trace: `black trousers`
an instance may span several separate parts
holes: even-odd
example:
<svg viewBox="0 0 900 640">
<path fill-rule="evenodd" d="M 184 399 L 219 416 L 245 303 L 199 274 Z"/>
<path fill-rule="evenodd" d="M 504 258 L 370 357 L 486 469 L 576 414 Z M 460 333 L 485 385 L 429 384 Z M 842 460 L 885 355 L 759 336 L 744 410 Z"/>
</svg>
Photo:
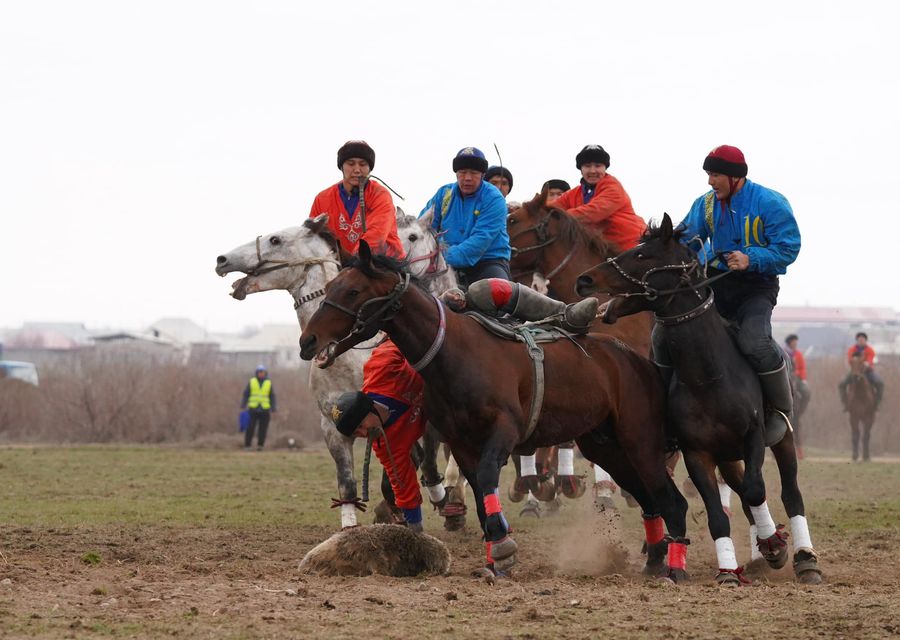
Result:
<svg viewBox="0 0 900 640">
<path fill-rule="evenodd" d="M 464 270 L 457 270 L 457 280 L 461 287 L 466 288 L 476 281 L 489 278 L 497 278 L 510 280 L 509 261 L 504 259 L 488 259 L 477 263 L 471 267 Z"/>
<path fill-rule="evenodd" d="M 254 434 L 258 425 L 259 429 L 258 434 L 258 446 L 264 446 L 270 419 L 270 410 L 259 409 L 250 409 L 250 422 L 245 433 L 245 447 L 251 447 Z"/>
</svg>

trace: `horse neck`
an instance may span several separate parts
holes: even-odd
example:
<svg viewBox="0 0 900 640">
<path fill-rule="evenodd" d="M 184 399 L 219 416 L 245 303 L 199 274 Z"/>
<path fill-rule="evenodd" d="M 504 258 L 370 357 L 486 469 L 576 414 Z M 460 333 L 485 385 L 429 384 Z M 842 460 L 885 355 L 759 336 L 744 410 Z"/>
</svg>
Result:
<svg viewBox="0 0 900 640">
<path fill-rule="evenodd" d="M 295 302 L 301 297 L 324 288 L 327 283 L 337 276 L 338 269 L 336 264 L 328 263 L 310 266 L 304 279 L 286 288 Z M 312 316 L 319 308 L 321 301 L 320 296 L 299 305 L 295 309 L 300 329 L 307 326 Z"/>
<path fill-rule="evenodd" d="M 575 284 L 578 276 L 589 269 L 605 261 L 608 256 L 608 252 L 602 252 L 592 245 L 588 246 L 578 244 L 574 247 L 563 244 L 558 240 L 543 249 L 536 265 L 538 271 L 545 275 L 549 274 L 558 269 L 551 279 L 551 287 L 555 296 L 562 301 L 568 303 L 576 302 L 582 298 L 575 293 Z M 602 300 L 608 296 L 596 296 Z"/>
<path fill-rule="evenodd" d="M 431 294 L 420 289 L 412 284 L 401 299 L 402 306 L 394 318 L 384 324 L 384 330 L 410 363 L 419 362 L 432 345 L 438 332 L 440 323 L 440 314 L 435 301 Z"/>
<path fill-rule="evenodd" d="M 720 317 L 714 307 L 692 319 L 676 325 L 660 325 L 669 348 L 669 352 L 680 381 L 688 386 L 705 386 L 713 381 L 724 379 L 730 367 L 727 355 L 736 351 L 731 338 L 724 326 Z M 675 316 L 689 312 L 702 302 L 692 293 L 676 294 L 670 303 L 666 305 L 665 316 Z"/>
</svg>

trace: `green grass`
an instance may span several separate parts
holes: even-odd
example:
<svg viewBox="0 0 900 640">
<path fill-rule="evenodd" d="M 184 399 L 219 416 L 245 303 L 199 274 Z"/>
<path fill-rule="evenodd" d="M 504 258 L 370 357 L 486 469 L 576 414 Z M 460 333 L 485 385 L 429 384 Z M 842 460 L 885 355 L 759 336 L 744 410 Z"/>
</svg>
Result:
<svg viewBox="0 0 900 640">
<path fill-rule="evenodd" d="M 0 508 L 0 522 L 17 526 L 56 527 L 161 524 L 235 528 L 288 524 L 333 526 L 339 516 L 328 507 L 328 498 L 337 495 L 333 463 L 325 450 L 296 452 L 282 451 L 253 452 L 142 447 L 91 446 L 56 448 L 0 448 L 0 474 L 4 487 Z M 800 480 L 808 511 L 819 524 L 842 532 L 866 529 L 896 529 L 900 520 L 900 464 L 855 464 L 808 460 L 801 463 Z M 779 497 L 780 488 L 774 462 L 767 460 L 766 469 L 769 501 L 776 519 L 785 520 Z M 371 477 L 372 502 L 379 500 L 380 467 L 373 458 Z M 361 478 L 362 448 L 356 448 L 357 478 Z M 518 508 L 504 500 L 505 504 L 515 521 Z M 527 520 L 524 526 L 541 527 L 544 521 Z M 511 471 L 508 466 L 504 471 L 504 489 Z M 678 481 L 685 477 L 683 467 L 679 466 Z M 579 461 L 579 469 L 586 470 L 585 462 Z"/>
</svg>

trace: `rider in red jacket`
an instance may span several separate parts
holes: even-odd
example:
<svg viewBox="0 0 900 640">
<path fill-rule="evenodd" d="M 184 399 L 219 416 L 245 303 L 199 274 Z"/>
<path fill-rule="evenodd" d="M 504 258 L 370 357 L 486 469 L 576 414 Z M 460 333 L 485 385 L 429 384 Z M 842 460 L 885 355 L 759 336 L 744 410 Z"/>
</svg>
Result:
<svg viewBox="0 0 900 640">
<path fill-rule="evenodd" d="M 635 213 L 630 198 L 619 181 L 607 172 L 610 162 L 609 154 L 599 145 L 586 145 L 576 156 L 576 166 L 583 175 L 580 185 L 562 194 L 552 203 L 554 207 L 564 210 L 592 231 L 601 234 L 606 241 L 614 245 L 621 251 L 634 248 L 646 228 L 646 222 Z"/>
<path fill-rule="evenodd" d="M 314 218 L 324 213 L 329 215 L 328 226 L 340 243 L 342 250 L 353 256 L 358 252 L 359 240 L 364 238 L 374 251 L 400 258 L 405 254 L 397 232 L 396 212 L 390 193 L 381 185 L 367 178 L 374 167 L 375 151 L 365 141 L 348 141 L 338 150 L 337 164 L 343 175 L 341 181 L 319 193 L 316 197 L 310 211 L 310 217 Z M 362 215 L 360 186 L 365 184 L 362 194 L 365 206 L 365 220 Z"/>
<path fill-rule="evenodd" d="M 865 332 L 858 332 L 855 337 L 856 343 L 847 350 L 847 360 L 849 365 L 855 357 L 861 357 L 865 363 L 864 375 L 873 386 L 875 390 L 875 409 L 877 410 L 883 397 L 884 383 L 880 376 L 874 370 L 875 350 L 867 343 L 868 337 Z M 842 402 L 844 406 L 844 411 L 848 410 L 847 403 L 847 393 L 846 389 L 851 379 L 849 372 L 839 385 L 839 390 Z"/>
</svg>

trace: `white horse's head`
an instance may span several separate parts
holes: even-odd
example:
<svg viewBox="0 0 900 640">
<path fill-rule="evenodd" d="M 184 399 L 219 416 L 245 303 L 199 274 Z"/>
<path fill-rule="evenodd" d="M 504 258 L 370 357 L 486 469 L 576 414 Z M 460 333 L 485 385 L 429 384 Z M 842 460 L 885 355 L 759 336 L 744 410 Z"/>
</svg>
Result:
<svg viewBox="0 0 900 640">
<path fill-rule="evenodd" d="M 439 294 L 448 288 L 456 286 L 455 272 L 445 263 L 437 237 L 432 228 L 433 211 L 428 212 L 425 216 L 418 218 L 405 214 L 398 206 L 397 211 L 398 234 L 406 252 L 410 273 L 416 277 L 426 281 L 433 293 Z"/>
<path fill-rule="evenodd" d="M 217 257 L 216 273 L 221 276 L 235 272 L 248 274 L 232 283 L 232 297 L 242 301 L 247 295 L 263 291 L 281 289 L 290 291 L 296 298 L 301 289 L 323 287 L 326 282 L 335 276 L 340 266 L 340 259 L 337 252 L 337 243 L 327 228 L 327 213 L 306 221 L 303 225 L 259 236 L 255 240 L 239 246 Z"/>
</svg>

